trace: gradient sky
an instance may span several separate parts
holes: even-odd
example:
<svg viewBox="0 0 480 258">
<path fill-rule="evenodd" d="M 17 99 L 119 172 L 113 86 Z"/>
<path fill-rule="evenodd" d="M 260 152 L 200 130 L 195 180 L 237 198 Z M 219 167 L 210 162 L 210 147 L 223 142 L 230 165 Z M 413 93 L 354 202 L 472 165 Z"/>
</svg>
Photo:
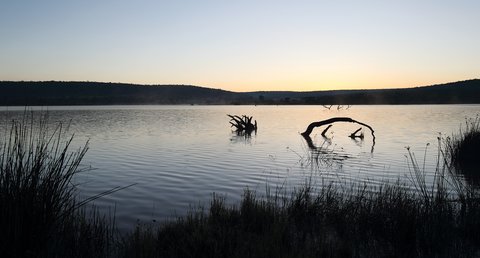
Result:
<svg viewBox="0 0 480 258">
<path fill-rule="evenodd" d="M 57 80 L 123 82 L 147 84 L 190 84 L 237 91 L 270 90 L 294 90 L 298 91 L 340 89 L 409 87 L 476 78 L 480 78 L 480 1 L 387 1 L 225 1 L 178 1 L 42 0 L 1 0 L 0 5 L 0 80 Z"/>
</svg>

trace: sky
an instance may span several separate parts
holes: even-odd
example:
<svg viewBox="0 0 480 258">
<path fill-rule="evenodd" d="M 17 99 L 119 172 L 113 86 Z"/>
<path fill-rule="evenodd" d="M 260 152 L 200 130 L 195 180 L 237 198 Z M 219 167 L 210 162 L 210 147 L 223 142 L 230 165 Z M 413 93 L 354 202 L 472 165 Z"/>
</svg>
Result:
<svg viewBox="0 0 480 258">
<path fill-rule="evenodd" d="M 244 0 L 240 1 L 178 0 L 174 1 L 70 0 L 1 0 L 0 5 L 0 80 L 42 80 L 119 82 L 145 84 L 188 84 L 235 91 L 280 90 L 306 91 L 319 90 L 414 87 L 476 78 L 480 78 L 480 1 L 427 0 L 377 1 L 320 1 Z"/>
</svg>

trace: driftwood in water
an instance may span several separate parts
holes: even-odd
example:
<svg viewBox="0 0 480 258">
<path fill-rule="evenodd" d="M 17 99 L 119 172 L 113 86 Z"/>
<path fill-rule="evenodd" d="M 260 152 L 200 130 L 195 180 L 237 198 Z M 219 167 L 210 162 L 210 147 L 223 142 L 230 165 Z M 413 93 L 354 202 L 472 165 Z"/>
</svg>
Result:
<svg viewBox="0 0 480 258">
<path fill-rule="evenodd" d="M 345 107 L 345 105 L 337 105 L 336 109 L 339 110 L 343 109 L 344 107 L 345 109 L 346 110 L 347 110 L 352 106 L 348 105 Z M 321 105 L 325 108 L 329 110 L 332 110 L 330 109 L 334 106 L 332 105 Z"/>
<path fill-rule="evenodd" d="M 310 135 L 314 128 L 326 125 L 328 125 L 328 127 L 322 131 L 321 136 L 326 137 L 325 135 L 329 128 L 331 128 L 332 124 L 338 122 L 347 122 L 356 123 L 363 126 L 367 127 L 371 132 L 372 138 L 373 136 L 373 140 L 372 153 L 375 143 L 375 138 L 374 131 L 372 127 L 366 124 L 347 117 L 334 117 L 336 118 L 332 118 L 325 120 L 311 123 L 303 133 L 300 134 L 305 138 L 305 139 L 310 148 L 314 147 L 313 141 L 311 140 Z M 353 139 L 358 138 L 363 139 L 363 133 L 362 133 L 358 135 L 356 134 L 362 129 L 360 128 L 348 136 Z"/>
<path fill-rule="evenodd" d="M 326 132 L 332 127 L 331 123 L 329 126 L 328 124 L 328 127 L 322 131 L 321 135 L 324 137 L 326 137 Z"/>
<path fill-rule="evenodd" d="M 361 131 L 362 128 L 360 128 L 358 129 L 349 135 L 350 138 L 355 139 L 353 138 L 358 138 L 363 139 L 364 137 L 364 135 L 362 131 L 361 133 L 357 135 L 358 132 Z"/>
<path fill-rule="evenodd" d="M 358 129 L 349 135 L 349 137 L 353 139 L 358 138 L 363 139 L 364 137 L 364 136 L 363 132 L 360 132 L 360 134 L 356 134 L 363 128 L 360 128 Z M 325 138 L 329 138 L 326 135 L 327 131 L 334 125 L 330 124 L 322 131 L 321 135 Z"/>
<path fill-rule="evenodd" d="M 304 136 L 309 136 L 315 127 L 319 127 L 324 125 L 328 125 L 337 122 L 347 122 L 356 123 L 366 127 L 370 129 L 372 135 L 375 139 L 374 131 L 372 127 L 366 124 L 347 117 L 334 117 L 336 118 L 332 118 L 325 120 L 311 123 L 303 133 L 300 133 Z"/>
<path fill-rule="evenodd" d="M 241 117 L 237 115 L 228 115 L 231 119 L 230 121 L 231 127 L 234 127 L 236 132 L 239 133 L 251 134 L 251 132 L 255 131 L 256 133 L 257 129 L 257 123 L 256 119 L 253 124 L 252 121 L 253 117 L 252 116 L 248 117 L 249 116 L 244 115 Z"/>
</svg>

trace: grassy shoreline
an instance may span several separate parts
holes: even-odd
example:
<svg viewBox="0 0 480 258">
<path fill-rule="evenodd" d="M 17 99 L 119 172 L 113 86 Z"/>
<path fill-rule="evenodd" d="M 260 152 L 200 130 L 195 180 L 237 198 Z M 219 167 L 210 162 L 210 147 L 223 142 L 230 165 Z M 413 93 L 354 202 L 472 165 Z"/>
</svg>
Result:
<svg viewBox="0 0 480 258">
<path fill-rule="evenodd" d="M 77 200 L 72 178 L 77 173 L 82 172 L 81 161 L 88 148 L 88 143 L 75 151 L 70 151 L 73 136 L 68 136 L 61 125 L 54 128 L 47 128 L 46 118 L 35 119 L 27 116 L 21 121 L 12 121 L 11 127 L 6 131 L 0 146 L 0 228 L 4 230 L 0 237 L 0 252 L 8 257 L 478 257 L 480 252 L 480 196 L 475 187 L 455 175 L 446 148 L 439 139 L 439 162 L 432 185 L 425 183 L 425 172 L 410 153 L 414 190 L 399 182 L 374 187 L 364 184 L 336 187 L 332 184 L 322 185 L 307 183 L 290 193 L 275 193 L 262 196 L 253 191 L 246 189 L 239 204 L 227 206 L 225 198 L 214 194 L 209 207 L 193 210 L 185 216 L 156 225 L 138 225 L 129 233 L 120 236 L 115 227 L 115 217 L 99 214 L 95 208 L 87 213 L 85 206 L 93 197 L 81 202 Z M 107 194 L 122 188 L 116 188 L 101 194 Z M 462 133 L 455 139 L 463 139 Z"/>
<path fill-rule="evenodd" d="M 318 189 L 313 186 L 307 185 L 297 189 L 290 197 L 281 198 L 277 196 L 261 198 L 254 192 L 246 190 L 239 206 L 228 206 L 222 197 L 214 196 L 208 211 L 194 210 L 188 215 L 158 227 L 148 226 L 139 226 L 125 239 L 123 247 L 125 257 L 475 257 L 479 255 L 480 239 L 477 233 L 480 228 L 480 209 L 478 196 L 470 194 L 459 199 L 450 198 L 441 188 L 427 198 L 421 194 L 407 191 L 405 186 L 399 184 L 380 186 L 375 192 L 367 191 L 367 186 L 360 186 L 342 190 L 330 186 Z"/>
</svg>

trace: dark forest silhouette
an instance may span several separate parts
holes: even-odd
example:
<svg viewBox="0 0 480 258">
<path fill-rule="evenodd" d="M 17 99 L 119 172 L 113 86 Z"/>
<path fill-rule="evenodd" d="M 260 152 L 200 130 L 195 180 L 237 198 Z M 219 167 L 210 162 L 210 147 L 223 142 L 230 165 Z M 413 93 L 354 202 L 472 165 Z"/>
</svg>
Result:
<svg viewBox="0 0 480 258">
<path fill-rule="evenodd" d="M 188 85 L 141 85 L 118 83 L 46 81 L 40 82 L 16 81 L 0 81 L 0 106 L 48 105 L 123 105 L 146 104 L 258 104 L 273 105 L 284 104 L 297 105 L 302 104 L 329 105 L 388 104 L 463 104 L 480 103 L 480 79 L 463 81 L 422 87 L 398 89 L 360 90 L 348 90 L 301 92 L 286 91 L 252 92 L 241 93 Z"/>
</svg>

